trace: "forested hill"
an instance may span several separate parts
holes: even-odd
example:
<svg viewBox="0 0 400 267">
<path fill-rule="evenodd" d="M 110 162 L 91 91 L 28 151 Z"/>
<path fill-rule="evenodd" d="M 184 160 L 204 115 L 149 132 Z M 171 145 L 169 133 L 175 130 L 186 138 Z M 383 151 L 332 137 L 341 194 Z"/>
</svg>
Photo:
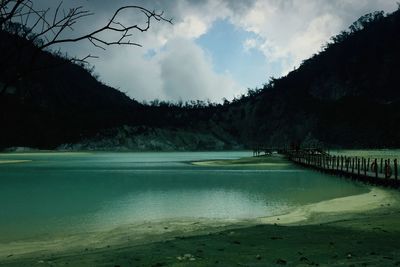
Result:
<svg viewBox="0 0 400 267">
<path fill-rule="evenodd" d="M 349 30 L 334 37 L 320 53 L 305 61 L 298 69 L 279 79 L 274 79 L 259 92 L 253 92 L 253 96 L 242 99 L 232 104 L 228 110 L 229 120 L 225 127 L 230 127 L 230 121 L 235 126 L 231 131 L 236 131 L 243 142 L 255 142 L 273 145 L 286 144 L 295 141 L 311 144 L 321 143 L 334 147 L 400 147 L 400 12 L 399 10 L 385 17 L 381 11 L 363 16 L 352 25 Z"/>
<path fill-rule="evenodd" d="M 0 148 L 23 146 L 52 149 L 60 146 L 67 149 L 161 149 L 165 150 L 186 149 L 224 149 L 248 147 L 258 143 L 277 146 L 299 141 L 305 145 L 322 145 L 334 147 L 400 147 L 400 10 L 386 16 L 379 12 L 363 16 L 346 31 L 334 37 L 320 53 L 305 61 L 301 66 L 284 77 L 272 80 L 261 89 L 250 91 L 247 95 L 228 103 L 206 105 L 200 101 L 187 105 L 177 105 L 166 103 L 143 105 L 95 79 L 90 71 L 59 56 L 48 52 L 36 52 L 35 47 L 27 44 L 10 33 L 0 32 L 0 123 Z M 27 72 L 23 79 L 13 79 L 20 68 L 15 66 L 32 66 L 27 60 L 34 54 L 39 64 Z"/>
<path fill-rule="evenodd" d="M 80 137 L 91 135 L 103 128 L 112 127 L 134 120 L 134 110 L 140 105 L 119 91 L 102 84 L 93 77 L 90 71 L 77 64 L 73 64 L 65 58 L 55 54 L 37 51 L 35 47 L 27 41 L 12 34 L 0 31 L 0 122 L 1 127 L 0 140 L 0 147 L 23 146 L 46 148 L 53 148 L 58 144 L 70 141 L 78 141 Z M 19 78 L 21 72 L 27 73 Z"/>
</svg>

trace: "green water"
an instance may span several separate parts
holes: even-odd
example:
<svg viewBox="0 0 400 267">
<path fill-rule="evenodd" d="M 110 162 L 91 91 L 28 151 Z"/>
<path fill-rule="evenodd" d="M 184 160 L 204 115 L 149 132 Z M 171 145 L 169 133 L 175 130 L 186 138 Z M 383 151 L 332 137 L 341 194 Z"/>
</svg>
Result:
<svg viewBox="0 0 400 267">
<path fill-rule="evenodd" d="M 193 166 L 188 161 L 212 159 L 232 159 L 251 156 L 251 152 L 185 152 L 179 153 L 64 153 L 0 154 L 0 160 L 32 160 L 31 162 L 15 164 L 0 164 L 0 242 L 8 242 L 14 240 L 51 236 L 55 234 L 67 234 L 101 230 L 150 220 L 189 219 L 203 218 L 222 219 L 244 219 L 279 214 L 292 207 L 328 199 L 362 193 L 367 191 L 366 187 L 349 181 L 290 165 L 279 168 L 252 166 Z"/>
</svg>

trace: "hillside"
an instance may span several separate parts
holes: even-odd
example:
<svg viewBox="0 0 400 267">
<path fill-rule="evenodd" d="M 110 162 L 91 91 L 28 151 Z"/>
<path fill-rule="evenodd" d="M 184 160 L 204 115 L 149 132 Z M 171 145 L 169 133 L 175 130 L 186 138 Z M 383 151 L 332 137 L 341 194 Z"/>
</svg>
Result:
<svg viewBox="0 0 400 267">
<path fill-rule="evenodd" d="M 320 143 L 334 147 L 400 147 L 400 92 L 399 88 L 400 80 L 400 10 L 385 17 L 379 12 L 364 16 L 354 23 L 348 32 L 343 32 L 333 38 L 323 51 L 304 62 L 299 68 L 282 78 L 273 80 L 254 96 L 244 98 L 232 103 L 226 114 L 224 127 L 238 133 L 242 142 L 249 143 L 253 142 L 274 145 L 281 145 L 296 141 L 306 143 Z M 213 119 L 220 120 L 217 113 Z"/>
<path fill-rule="evenodd" d="M 186 150 L 217 149 L 228 149 L 250 147 L 259 143 L 277 146 L 299 141 L 305 145 L 323 145 L 333 147 L 400 147 L 400 141 L 400 76 L 400 34 L 400 10 L 386 16 L 379 12 L 364 16 L 354 23 L 347 32 L 343 32 L 333 38 L 320 53 L 305 61 L 301 66 L 284 77 L 273 79 L 262 88 L 229 103 L 206 105 L 198 101 L 186 106 L 160 102 L 156 105 L 143 105 L 97 80 L 83 67 L 69 62 L 62 57 L 48 52 L 40 52 L 37 56 L 40 67 L 19 81 L 11 79 L 18 66 L 29 65 L 28 58 L 35 53 L 35 47 L 30 46 L 9 33 L 0 32 L 0 51 L 9 51 L 0 55 L 0 85 L 9 84 L 6 90 L 0 93 L 0 122 L 2 126 L 0 148 L 22 146 L 51 149 L 57 148 L 78 149 Z"/>
<path fill-rule="evenodd" d="M 119 91 L 100 82 L 93 76 L 92 72 L 56 53 L 44 52 L 37 52 L 34 46 L 24 40 L 6 32 L 0 32 L 0 51 L 8 51 L 0 54 L 0 126 L 0 150 L 12 147 L 28 147 L 44 149 L 65 149 L 132 150 L 174 150 L 229 149 L 239 146 L 234 140 L 216 128 L 216 133 L 205 130 L 199 131 L 198 125 L 209 118 L 214 111 L 210 106 L 206 107 L 188 106 L 184 107 L 168 104 L 163 104 L 156 106 L 147 106 L 139 103 Z M 15 79 L 20 71 L 28 73 L 21 79 Z M 35 66 L 30 60 L 35 56 Z"/>
</svg>

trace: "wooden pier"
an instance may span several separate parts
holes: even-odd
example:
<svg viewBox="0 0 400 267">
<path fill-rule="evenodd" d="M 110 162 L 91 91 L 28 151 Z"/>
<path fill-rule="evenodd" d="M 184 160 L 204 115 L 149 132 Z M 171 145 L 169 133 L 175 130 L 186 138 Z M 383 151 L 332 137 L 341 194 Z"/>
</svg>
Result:
<svg viewBox="0 0 400 267">
<path fill-rule="evenodd" d="M 398 159 L 369 158 L 361 157 L 341 156 L 331 155 L 325 152 L 325 153 L 311 152 L 307 150 L 299 150 L 297 151 L 286 151 L 285 155 L 290 160 L 305 167 L 312 168 L 317 170 L 335 175 L 347 177 L 368 183 L 393 187 L 398 188 L 400 187 L 400 183 L 398 175 Z"/>
<path fill-rule="evenodd" d="M 321 149 L 311 148 L 306 149 L 297 149 L 293 150 L 287 149 L 265 149 L 259 150 L 266 153 L 270 151 L 274 152 L 274 151 L 287 157 L 291 161 L 304 167 L 310 168 L 319 171 L 343 177 L 346 177 L 371 184 L 387 186 L 396 188 L 400 188 L 400 184 L 398 168 L 398 159 L 371 158 L 339 155 L 332 155 Z M 253 155 L 258 155 L 254 151 Z"/>
</svg>

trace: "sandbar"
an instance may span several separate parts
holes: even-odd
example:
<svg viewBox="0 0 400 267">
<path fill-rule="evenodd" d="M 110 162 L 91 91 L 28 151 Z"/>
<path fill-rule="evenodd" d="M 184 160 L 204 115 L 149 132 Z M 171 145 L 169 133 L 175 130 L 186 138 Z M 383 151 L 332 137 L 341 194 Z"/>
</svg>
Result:
<svg viewBox="0 0 400 267">
<path fill-rule="evenodd" d="M 0 160 L 0 164 L 12 164 L 23 163 L 30 162 L 33 160 Z"/>
</svg>

